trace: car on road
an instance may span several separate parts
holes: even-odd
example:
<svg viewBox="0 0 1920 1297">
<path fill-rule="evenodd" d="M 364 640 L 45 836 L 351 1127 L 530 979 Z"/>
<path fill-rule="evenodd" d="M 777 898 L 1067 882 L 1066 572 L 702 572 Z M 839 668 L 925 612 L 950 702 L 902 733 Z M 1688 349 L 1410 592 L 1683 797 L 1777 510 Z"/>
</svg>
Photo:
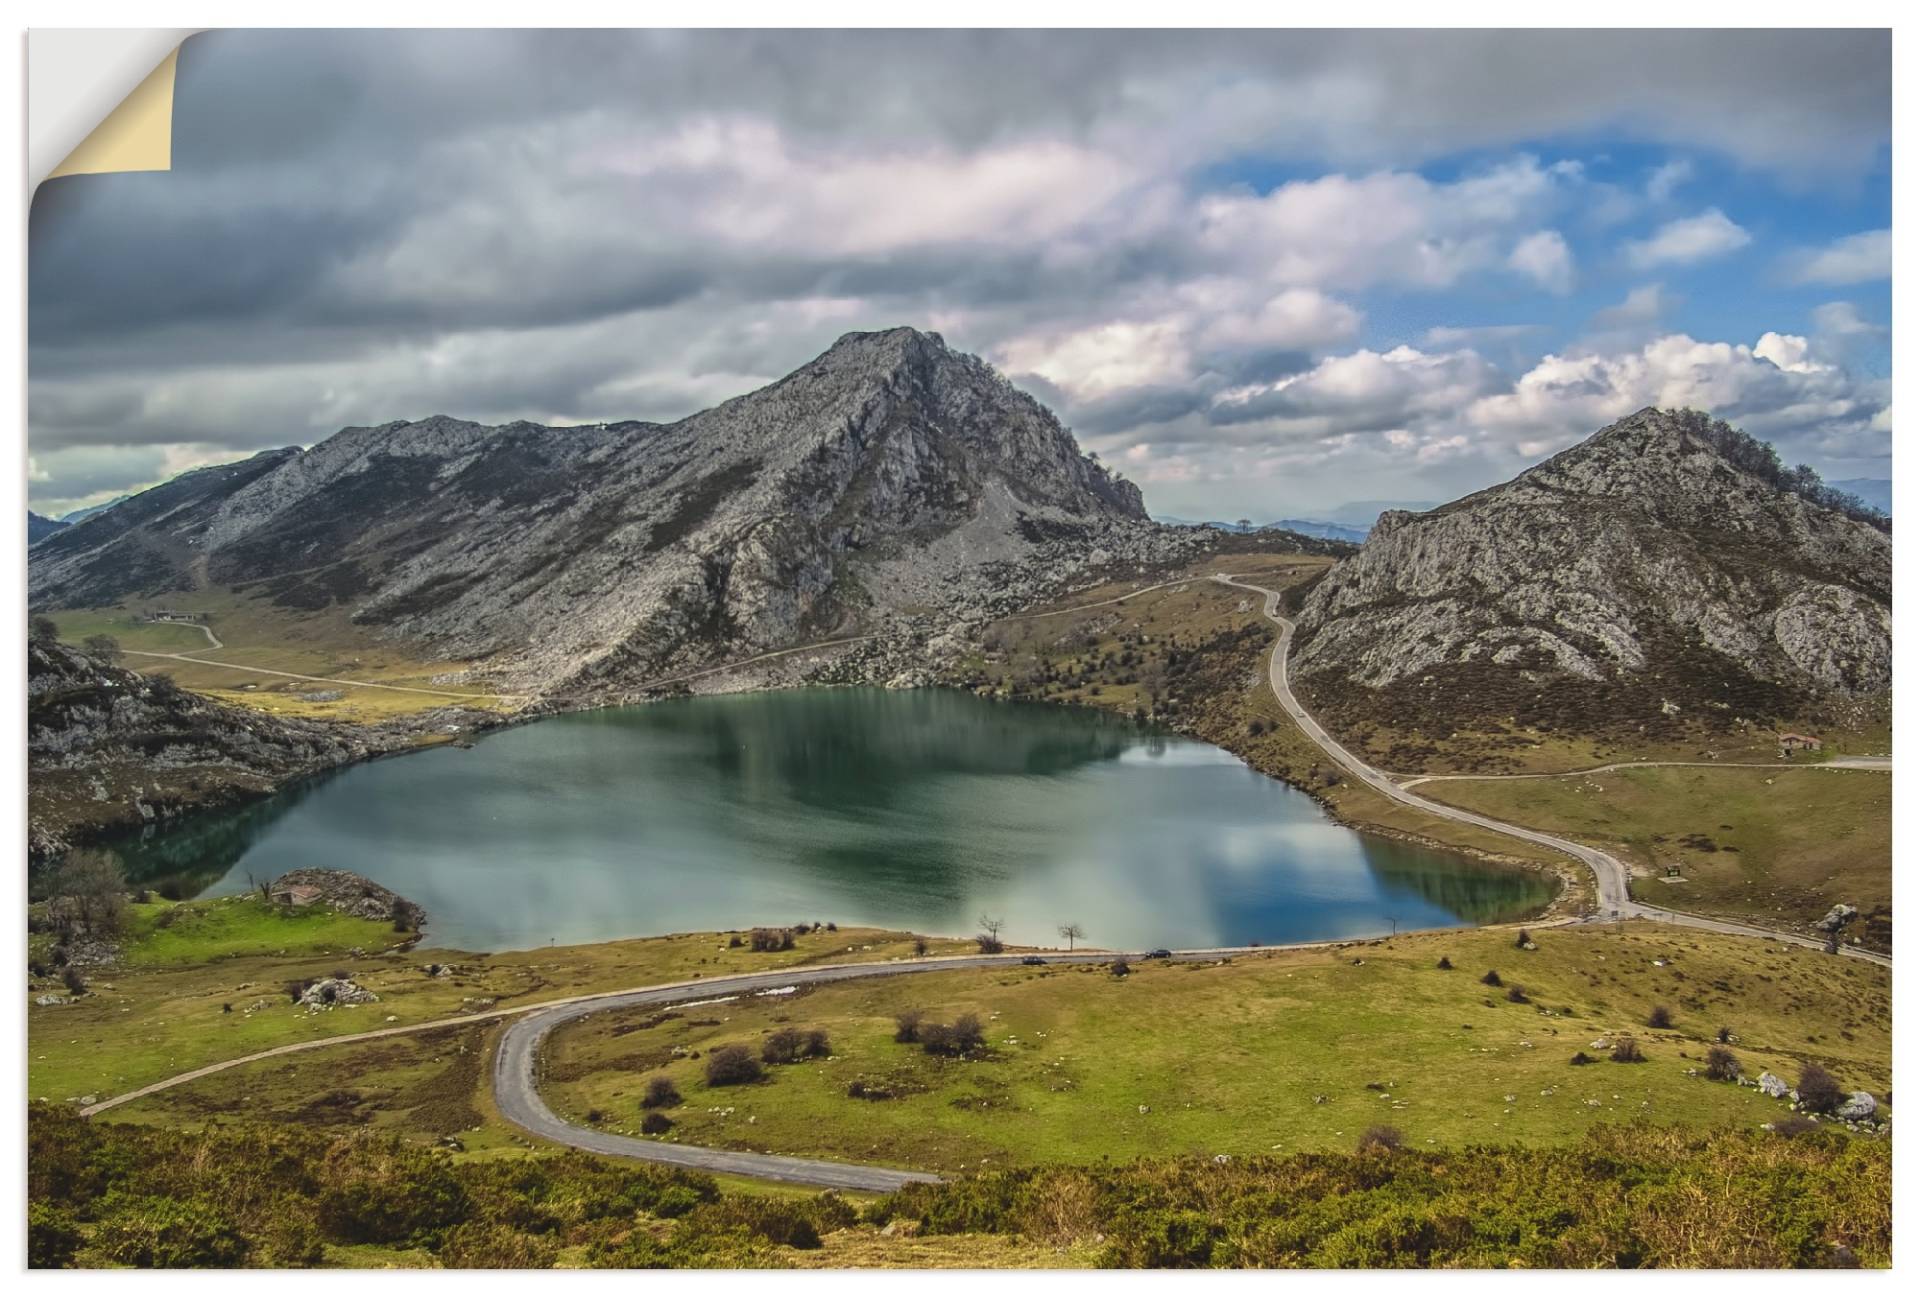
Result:
<svg viewBox="0 0 1920 1297">
<path fill-rule="evenodd" d="M 1168 949 L 1160 948 L 1147 951 L 1142 957 L 1144 959 L 1170 959 L 1173 953 Z"/>
<path fill-rule="evenodd" d="M 1030 955 L 1023 958 L 1020 962 L 1024 965 L 1033 966 L 1044 966 L 1047 961 L 1041 957 L 1034 955 Z"/>
</svg>

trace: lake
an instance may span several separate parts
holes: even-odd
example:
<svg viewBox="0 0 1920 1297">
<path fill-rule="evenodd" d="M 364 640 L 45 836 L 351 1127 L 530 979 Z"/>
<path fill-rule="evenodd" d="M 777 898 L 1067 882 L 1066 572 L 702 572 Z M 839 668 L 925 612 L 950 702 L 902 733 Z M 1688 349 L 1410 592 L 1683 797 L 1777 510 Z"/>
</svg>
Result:
<svg viewBox="0 0 1920 1297">
<path fill-rule="evenodd" d="M 1522 917 L 1550 900 L 1553 884 L 1538 874 L 1490 869 L 1453 856 L 1360 835 L 1333 823 L 1310 797 L 1255 772 L 1225 751 L 1088 709 L 992 701 L 949 690 L 816 689 L 695 698 L 549 718 L 485 736 L 470 748 L 442 748 L 352 767 L 234 811 L 203 814 L 114 844 L 136 881 L 178 880 L 189 893 L 229 894 L 300 865 L 353 869 L 426 906 L 430 943 L 481 952 L 673 932 L 829 921 L 968 935 L 983 913 L 1004 919 L 1006 940 L 1054 945 L 1059 923 L 1078 922 L 1093 945 L 1187 947 L 1348 937 Z"/>
</svg>

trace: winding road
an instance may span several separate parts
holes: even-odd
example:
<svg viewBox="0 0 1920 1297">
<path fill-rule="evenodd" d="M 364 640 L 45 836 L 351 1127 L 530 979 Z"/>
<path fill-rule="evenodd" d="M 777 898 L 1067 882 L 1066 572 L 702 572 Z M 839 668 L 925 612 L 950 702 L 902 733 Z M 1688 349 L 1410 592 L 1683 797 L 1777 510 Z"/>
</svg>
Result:
<svg viewBox="0 0 1920 1297">
<path fill-rule="evenodd" d="M 1230 576 L 1216 575 L 1212 580 L 1265 596 L 1264 615 L 1281 629 L 1270 659 L 1269 682 L 1282 707 L 1301 730 L 1353 777 L 1392 800 L 1427 814 L 1540 845 L 1573 857 L 1591 870 L 1596 882 L 1596 920 L 1640 918 L 1726 934 L 1750 936 L 1817 949 L 1825 946 L 1812 938 L 1647 905 L 1632 899 L 1629 889 L 1630 870 L 1620 859 L 1595 847 L 1424 798 L 1349 752 L 1312 717 L 1291 690 L 1288 678 L 1288 660 L 1294 624 L 1279 613 L 1280 593 Z M 1843 945 L 1840 954 L 1890 966 L 1892 958 Z"/>
</svg>

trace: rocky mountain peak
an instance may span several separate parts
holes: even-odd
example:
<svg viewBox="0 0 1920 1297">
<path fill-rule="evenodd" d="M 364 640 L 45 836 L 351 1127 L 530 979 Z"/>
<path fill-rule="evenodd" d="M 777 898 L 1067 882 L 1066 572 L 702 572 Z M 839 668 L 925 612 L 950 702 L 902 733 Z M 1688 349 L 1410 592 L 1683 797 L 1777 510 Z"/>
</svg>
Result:
<svg viewBox="0 0 1920 1297">
<path fill-rule="evenodd" d="M 618 423 L 554 429 L 522 422 L 492 428 L 446 415 L 350 429 L 192 492 L 194 506 L 158 530 L 137 497 L 121 510 L 125 522 L 77 544 L 53 538 L 36 547 L 29 592 L 37 608 L 96 606 L 132 595 L 190 591 L 202 583 L 243 590 L 301 614 L 337 609 L 380 634 L 422 641 L 434 657 L 486 658 L 512 673 L 520 688 L 615 688 L 665 673 L 673 667 L 897 625 L 903 616 L 953 618 L 1033 579 L 1051 582 L 1157 536 L 1135 487 L 1086 456 L 1050 412 L 978 358 L 951 349 L 938 334 L 900 328 L 849 334 L 783 380 L 672 424 Z"/>
<path fill-rule="evenodd" d="M 1550 710 L 1585 724 L 1665 725 L 1675 716 L 1716 721 L 1796 714 L 1821 699 L 1877 695 L 1890 686 L 1891 541 L 1884 521 L 1804 471 L 1782 467 L 1770 447 L 1698 412 L 1646 409 L 1625 418 L 1509 481 L 1422 514 L 1385 514 L 1361 550 L 1331 571 L 1302 605 L 1294 651 L 1295 673 L 1310 694 L 1357 726 L 1365 715 L 1389 715 L 1445 734 L 1460 725 L 1540 715 L 1541 698 L 1557 698 Z"/>
</svg>

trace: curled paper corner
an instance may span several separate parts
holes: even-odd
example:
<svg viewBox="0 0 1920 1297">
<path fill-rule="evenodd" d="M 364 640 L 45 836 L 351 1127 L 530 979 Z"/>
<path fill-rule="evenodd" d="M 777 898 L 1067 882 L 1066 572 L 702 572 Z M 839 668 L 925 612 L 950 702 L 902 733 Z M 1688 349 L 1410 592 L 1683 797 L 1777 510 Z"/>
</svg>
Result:
<svg viewBox="0 0 1920 1297">
<path fill-rule="evenodd" d="M 191 31 L 168 29 L 125 31 L 39 29 L 28 34 L 28 86 L 29 169 L 35 181 L 65 176 L 134 171 L 158 171 L 171 169 L 174 90 L 179 47 Z"/>
</svg>

